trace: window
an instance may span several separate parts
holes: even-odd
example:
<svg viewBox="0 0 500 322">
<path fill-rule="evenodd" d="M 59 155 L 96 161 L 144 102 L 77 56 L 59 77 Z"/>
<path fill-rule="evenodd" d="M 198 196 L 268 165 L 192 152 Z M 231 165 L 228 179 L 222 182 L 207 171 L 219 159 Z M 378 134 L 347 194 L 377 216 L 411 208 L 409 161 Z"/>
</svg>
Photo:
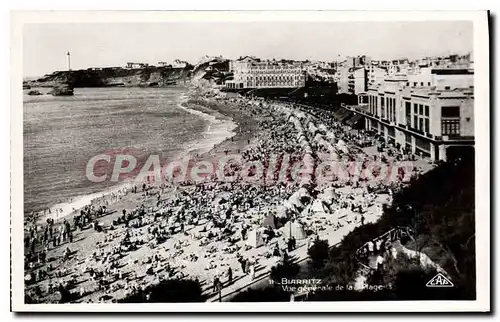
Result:
<svg viewBox="0 0 500 322">
<path fill-rule="evenodd" d="M 412 127 L 415 128 L 417 127 L 418 119 L 418 118 L 415 114 L 413 121 Z"/>
<path fill-rule="evenodd" d="M 410 116 L 411 114 L 411 103 L 409 102 L 405 102 L 406 114 L 406 116 Z"/>
<path fill-rule="evenodd" d="M 424 132 L 428 132 L 426 133 L 430 132 L 429 125 L 429 119 L 426 119 L 424 120 L 425 124 L 424 122 L 425 127 L 424 128 Z"/>
<path fill-rule="evenodd" d="M 460 121 L 459 119 L 453 120 L 447 120 L 443 119 L 441 122 L 441 127 L 442 135 L 446 135 L 453 136 L 460 135 Z"/>
<path fill-rule="evenodd" d="M 417 86 L 417 82 L 414 82 L 413 85 L 416 86 Z"/>
<path fill-rule="evenodd" d="M 405 102 L 405 108 L 406 124 L 407 126 L 411 126 L 411 103 L 409 102 Z"/>
<path fill-rule="evenodd" d="M 425 116 L 427 116 L 428 118 L 429 114 L 429 106 L 427 105 L 425 105 Z"/>
<path fill-rule="evenodd" d="M 421 86 L 424 86 L 424 82 L 421 82 Z"/>
<path fill-rule="evenodd" d="M 422 115 L 424 114 L 423 109 L 423 105 L 421 104 L 419 104 L 419 114 Z"/>
<path fill-rule="evenodd" d="M 414 109 L 414 114 L 418 114 L 418 105 L 414 103 L 413 105 Z"/>
<path fill-rule="evenodd" d="M 428 86 L 431 86 L 431 82 L 428 82 Z"/>
<path fill-rule="evenodd" d="M 460 117 L 460 107 L 458 106 L 442 106 L 441 111 L 441 116 L 444 117 Z"/>
<path fill-rule="evenodd" d="M 450 86 L 445 86 L 445 90 L 450 90 Z"/>
<path fill-rule="evenodd" d="M 424 130 L 423 127 L 423 118 L 419 118 L 419 122 L 418 129 L 419 130 L 423 131 Z"/>
</svg>

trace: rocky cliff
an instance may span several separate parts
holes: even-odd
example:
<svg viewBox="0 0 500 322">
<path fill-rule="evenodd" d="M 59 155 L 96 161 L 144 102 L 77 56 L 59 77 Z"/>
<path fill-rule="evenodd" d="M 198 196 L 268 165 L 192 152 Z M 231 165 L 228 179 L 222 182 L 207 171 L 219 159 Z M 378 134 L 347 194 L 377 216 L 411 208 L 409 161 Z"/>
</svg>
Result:
<svg viewBox="0 0 500 322">
<path fill-rule="evenodd" d="M 69 71 L 58 71 L 28 83 L 31 86 L 52 87 L 61 84 L 66 84 L 74 88 L 81 87 L 97 87 L 118 86 L 135 87 L 164 86 L 182 83 L 189 81 L 192 75 L 192 68 L 187 68 L 147 67 L 149 68 L 135 69 L 113 68 L 93 69 Z"/>
<path fill-rule="evenodd" d="M 164 87 L 172 85 L 181 85 L 189 83 L 194 80 L 203 79 L 219 84 L 221 84 L 227 76 L 228 60 L 212 60 L 193 66 L 188 66 L 184 68 L 158 67 L 149 67 L 138 69 L 112 68 L 101 68 L 103 69 L 92 68 L 84 70 L 64 71 L 58 71 L 33 81 L 27 81 L 22 85 L 34 87 L 53 87 L 62 84 L 66 84 L 71 87 L 75 88 L 82 87 L 106 87 L 113 86 L 136 87 Z"/>
</svg>

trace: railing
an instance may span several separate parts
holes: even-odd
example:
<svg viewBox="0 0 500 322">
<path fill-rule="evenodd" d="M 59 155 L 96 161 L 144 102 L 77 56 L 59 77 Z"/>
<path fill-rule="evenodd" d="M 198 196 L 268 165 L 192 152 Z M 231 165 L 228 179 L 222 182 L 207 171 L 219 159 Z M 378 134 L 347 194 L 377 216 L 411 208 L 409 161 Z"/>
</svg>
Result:
<svg viewBox="0 0 500 322">
<path fill-rule="evenodd" d="M 376 249 L 376 246 L 379 241 L 381 246 L 387 242 L 393 243 L 394 241 L 402 239 L 400 238 L 406 235 L 406 236 L 412 237 L 412 232 L 411 228 L 407 227 L 398 227 L 392 229 L 381 235 L 367 242 L 363 245 L 357 249 L 355 254 L 357 259 L 359 263 L 365 267 L 369 267 L 367 265 L 363 264 L 361 260 L 364 255 L 369 255 L 372 251 L 377 251 L 380 249 Z M 373 247 L 374 250 L 370 251 L 370 243 Z"/>
</svg>

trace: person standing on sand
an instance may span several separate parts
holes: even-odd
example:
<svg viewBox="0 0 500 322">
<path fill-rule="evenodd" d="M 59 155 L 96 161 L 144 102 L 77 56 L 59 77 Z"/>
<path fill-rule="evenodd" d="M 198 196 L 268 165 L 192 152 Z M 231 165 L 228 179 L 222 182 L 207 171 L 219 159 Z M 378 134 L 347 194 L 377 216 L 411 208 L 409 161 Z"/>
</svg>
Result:
<svg viewBox="0 0 500 322">
<path fill-rule="evenodd" d="M 238 262 L 240 263 L 241 267 L 243 273 L 245 274 L 245 261 L 242 257 L 238 257 Z"/>
<path fill-rule="evenodd" d="M 309 250 L 311 246 L 311 239 L 309 236 L 307 239 L 306 250 Z"/>
<path fill-rule="evenodd" d="M 232 270 L 230 266 L 228 269 L 227 276 L 228 274 L 228 284 L 231 284 L 232 282 Z"/>
<path fill-rule="evenodd" d="M 251 264 L 253 265 L 250 265 L 249 272 L 250 272 L 251 280 L 254 280 L 255 278 L 255 264 Z"/>
<path fill-rule="evenodd" d="M 219 279 L 218 275 L 215 275 L 213 281 L 213 292 L 217 292 L 217 290 L 219 286 Z"/>
</svg>

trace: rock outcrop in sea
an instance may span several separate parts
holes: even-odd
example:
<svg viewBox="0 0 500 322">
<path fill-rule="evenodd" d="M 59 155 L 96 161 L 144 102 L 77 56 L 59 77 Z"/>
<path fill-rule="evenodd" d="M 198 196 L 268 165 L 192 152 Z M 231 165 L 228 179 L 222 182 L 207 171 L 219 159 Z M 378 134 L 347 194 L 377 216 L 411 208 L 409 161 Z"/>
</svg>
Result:
<svg viewBox="0 0 500 322">
<path fill-rule="evenodd" d="M 43 94 L 39 92 L 41 91 L 35 90 L 31 90 L 26 94 L 29 95 L 33 96 L 37 95 L 41 95 Z"/>
<path fill-rule="evenodd" d="M 49 93 L 52 94 L 54 96 L 70 96 L 74 95 L 73 91 L 73 87 L 67 84 L 60 84 L 55 86 L 54 86 L 51 92 Z"/>
</svg>

